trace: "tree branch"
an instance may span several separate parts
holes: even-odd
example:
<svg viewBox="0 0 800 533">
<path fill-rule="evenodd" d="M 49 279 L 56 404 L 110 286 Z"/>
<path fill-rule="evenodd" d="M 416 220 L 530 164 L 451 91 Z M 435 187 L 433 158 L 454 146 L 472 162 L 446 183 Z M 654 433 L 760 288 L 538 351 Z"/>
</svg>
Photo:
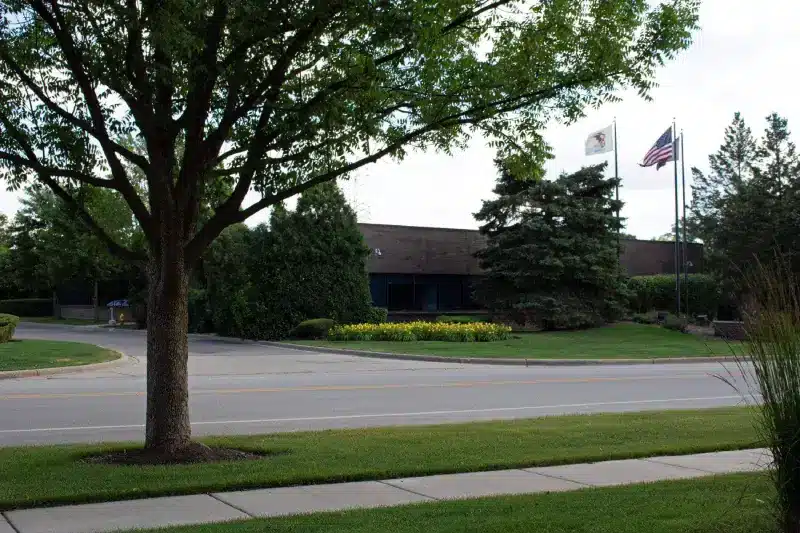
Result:
<svg viewBox="0 0 800 533">
<path fill-rule="evenodd" d="M 71 35 L 66 28 L 66 23 L 57 3 L 51 0 L 52 14 L 41 0 L 32 0 L 31 4 L 33 8 L 50 28 L 58 41 L 66 59 L 68 67 L 79 87 L 89 110 L 92 121 L 91 134 L 98 140 L 108 162 L 113 178 L 117 183 L 118 189 L 125 199 L 144 232 L 151 239 L 156 235 L 151 225 L 151 217 L 140 197 L 127 177 L 127 173 L 117 157 L 117 150 L 115 146 L 122 148 L 111 140 L 106 129 L 105 120 L 102 107 L 88 75 L 85 70 L 81 55 L 76 48 Z M 123 148 L 127 152 L 134 156 L 133 162 L 145 161 L 144 171 L 148 168 L 147 160 Z"/>
<path fill-rule="evenodd" d="M 64 177 L 74 179 L 80 182 L 97 187 L 116 190 L 116 183 L 112 180 L 97 178 L 88 174 L 76 170 L 53 167 L 43 165 L 37 161 L 33 161 L 22 157 L 18 155 L 4 151 L 0 151 L 0 159 L 8 161 L 21 166 L 25 166 L 38 173 L 47 175 L 53 177 Z"/>
<path fill-rule="evenodd" d="M 46 185 L 69 207 L 75 210 L 78 216 L 87 227 L 106 245 L 111 253 L 127 261 L 144 261 L 147 259 L 146 255 L 135 252 L 119 244 L 99 226 L 89 213 L 65 190 L 54 180 L 46 174 L 40 174 L 39 180 Z"/>
<path fill-rule="evenodd" d="M 595 77 L 577 78 L 540 90 L 488 102 L 441 118 L 406 134 L 377 152 L 331 171 L 316 176 L 304 182 L 279 192 L 267 195 L 245 209 L 232 212 L 229 207 L 225 209 L 220 208 L 187 245 L 185 258 L 190 264 L 198 259 L 206 247 L 228 226 L 243 221 L 262 210 L 279 202 L 301 193 L 315 185 L 329 181 L 383 158 L 427 133 L 444 128 L 477 123 L 488 117 L 480 115 L 488 111 L 494 115 L 512 112 L 540 100 L 551 97 L 563 90 L 583 85 L 596 79 Z M 618 73 L 614 73 L 604 77 L 613 77 Z"/>
</svg>

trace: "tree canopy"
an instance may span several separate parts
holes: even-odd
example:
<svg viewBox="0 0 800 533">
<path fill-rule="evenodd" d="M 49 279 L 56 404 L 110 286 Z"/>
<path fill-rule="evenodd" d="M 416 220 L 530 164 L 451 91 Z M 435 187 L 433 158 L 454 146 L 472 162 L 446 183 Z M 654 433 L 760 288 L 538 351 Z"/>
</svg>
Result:
<svg viewBox="0 0 800 533">
<path fill-rule="evenodd" d="M 497 313 L 504 314 L 517 322 L 547 329 L 566 329 L 592 326 L 617 318 L 622 309 L 625 296 L 619 262 L 618 233 L 623 224 L 616 214 L 623 204 L 613 198 L 619 179 L 603 177 L 605 164 L 584 168 L 574 174 L 563 174 L 555 181 L 523 179 L 513 174 L 500 162 L 501 175 L 494 191 L 498 197 L 485 203 L 475 218 L 484 223 L 479 230 L 487 237 L 487 246 L 477 254 L 485 274 L 476 291 L 477 299 Z"/>
<path fill-rule="evenodd" d="M 796 257 L 799 243 L 797 233 L 800 205 L 800 160 L 792 141 L 787 120 L 775 113 L 769 115 L 763 137 L 756 139 L 740 114 L 736 113 L 732 122 L 725 130 L 724 141 L 717 152 L 709 156 L 709 173 L 692 168 L 694 182 L 691 215 L 688 226 L 707 246 L 710 267 L 725 278 L 735 277 L 743 267 L 756 259 L 770 260 L 776 251 L 794 262 L 794 268 L 800 268 L 800 258 Z"/>
</svg>

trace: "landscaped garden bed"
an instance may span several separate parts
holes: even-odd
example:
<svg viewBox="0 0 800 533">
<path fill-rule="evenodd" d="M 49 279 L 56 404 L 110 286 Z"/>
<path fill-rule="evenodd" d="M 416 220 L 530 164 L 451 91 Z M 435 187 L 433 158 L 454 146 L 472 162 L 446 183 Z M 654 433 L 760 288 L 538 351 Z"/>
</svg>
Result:
<svg viewBox="0 0 800 533">
<path fill-rule="evenodd" d="M 461 357 L 523 358 L 536 359 L 606 359 L 731 356 L 740 354 L 742 348 L 739 344 L 687 334 L 653 325 L 619 323 L 603 327 L 572 331 L 525 333 L 510 333 L 506 328 L 501 337 L 491 342 L 446 342 L 439 340 L 422 340 L 403 333 L 404 329 L 391 329 L 407 324 L 396 324 L 344 326 L 354 334 L 345 336 L 332 331 L 327 340 L 304 340 L 291 342 L 308 345 L 388 353 Z M 366 335 L 376 332 L 393 332 L 395 340 L 380 340 Z M 492 324 L 457 324 L 478 329 Z M 445 324 L 428 323 L 431 329 Z M 362 329 L 365 333 L 361 336 L 357 332 Z M 386 339 L 392 338 L 387 335 L 379 338 Z"/>
</svg>

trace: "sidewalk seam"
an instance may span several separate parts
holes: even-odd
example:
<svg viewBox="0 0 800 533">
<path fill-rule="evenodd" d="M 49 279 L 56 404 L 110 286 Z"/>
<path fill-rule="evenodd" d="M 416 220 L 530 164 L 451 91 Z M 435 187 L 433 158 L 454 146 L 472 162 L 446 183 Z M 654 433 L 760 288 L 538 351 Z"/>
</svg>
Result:
<svg viewBox="0 0 800 533">
<path fill-rule="evenodd" d="M 8 517 L 6 512 L 2 512 L 1 514 L 0 512 L 0 518 L 1 518 L 8 524 L 11 529 L 17 533 L 21 533 L 20 529 L 13 523 L 9 517 Z"/>
<path fill-rule="evenodd" d="M 522 468 L 516 469 L 535 476 L 540 476 L 552 479 L 574 483 L 582 486 L 586 488 L 599 488 L 598 486 L 586 483 L 581 482 L 571 479 L 550 474 L 539 472 L 532 472 L 529 470 Z M 553 467 L 531 467 L 534 468 L 553 468 L 561 465 L 557 465 Z"/>
<path fill-rule="evenodd" d="M 226 501 L 212 493 L 205 493 L 210 497 L 222 503 L 227 506 L 232 508 L 252 518 L 257 518 L 258 516 L 251 513 L 241 508 Z"/>
<path fill-rule="evenodd" d="M 711 470 L 707 470 L 699 468 L 676 464 L 658 460 L 660 458 L 656 457 L 654 458 L 644 458 L 644 462 L 645 461 L 656 464 L 662 465 L 689 470 L 705 473 L 711 475 L 717 474 L 719 473 Z M 709 452 L 712 453 L 719 453 L 717 452 Z M 732 451 L 738 451 L 737 449 Z M 699 454 L 693 454 L 696 455 L 701 455 Z"/>
<path fill-rule="evenodd" d="M 393 484 L 389 482 L 391 480 L 379 480 L 377 482 L 393 488 L 402 491 L 436 501 L 443 501 L 442 499 L 431 496 L 402 487 Z"/>
</svg>

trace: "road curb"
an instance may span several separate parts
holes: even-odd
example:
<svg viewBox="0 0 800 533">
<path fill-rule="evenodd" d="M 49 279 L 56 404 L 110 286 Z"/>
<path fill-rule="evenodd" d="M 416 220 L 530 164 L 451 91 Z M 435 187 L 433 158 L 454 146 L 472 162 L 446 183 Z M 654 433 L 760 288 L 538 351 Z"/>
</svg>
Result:
<svg viewBox="0 0 800 533">
<path fill-rule="evenodd" d="M 9 371 L 0 371 L 0 380 L 64 374 L 78 373 L 116 367 L 131 360 L 131 357 L 117 350 L 105 348 L 118 354 L 119 358 L 109 361 L 85 365 L 23 370 Z"/>
<path fill-rule="evenodd" d="M 318 353 L 326 353 L 383 359 L 472 364 L 518 366 L 569 366 L 592 365 L 635 365 L 658 364 L 674 364 L 724 362 L 735 362 L 740 359 L 734 356 L 713 356 L 662 358 L 634 359 L 545 359 L 454 357 L 427 355 L 399 354 L 392 353 L 312 346 L 281 342 L 259 341 L 257 344 Z"/>
</svg>

